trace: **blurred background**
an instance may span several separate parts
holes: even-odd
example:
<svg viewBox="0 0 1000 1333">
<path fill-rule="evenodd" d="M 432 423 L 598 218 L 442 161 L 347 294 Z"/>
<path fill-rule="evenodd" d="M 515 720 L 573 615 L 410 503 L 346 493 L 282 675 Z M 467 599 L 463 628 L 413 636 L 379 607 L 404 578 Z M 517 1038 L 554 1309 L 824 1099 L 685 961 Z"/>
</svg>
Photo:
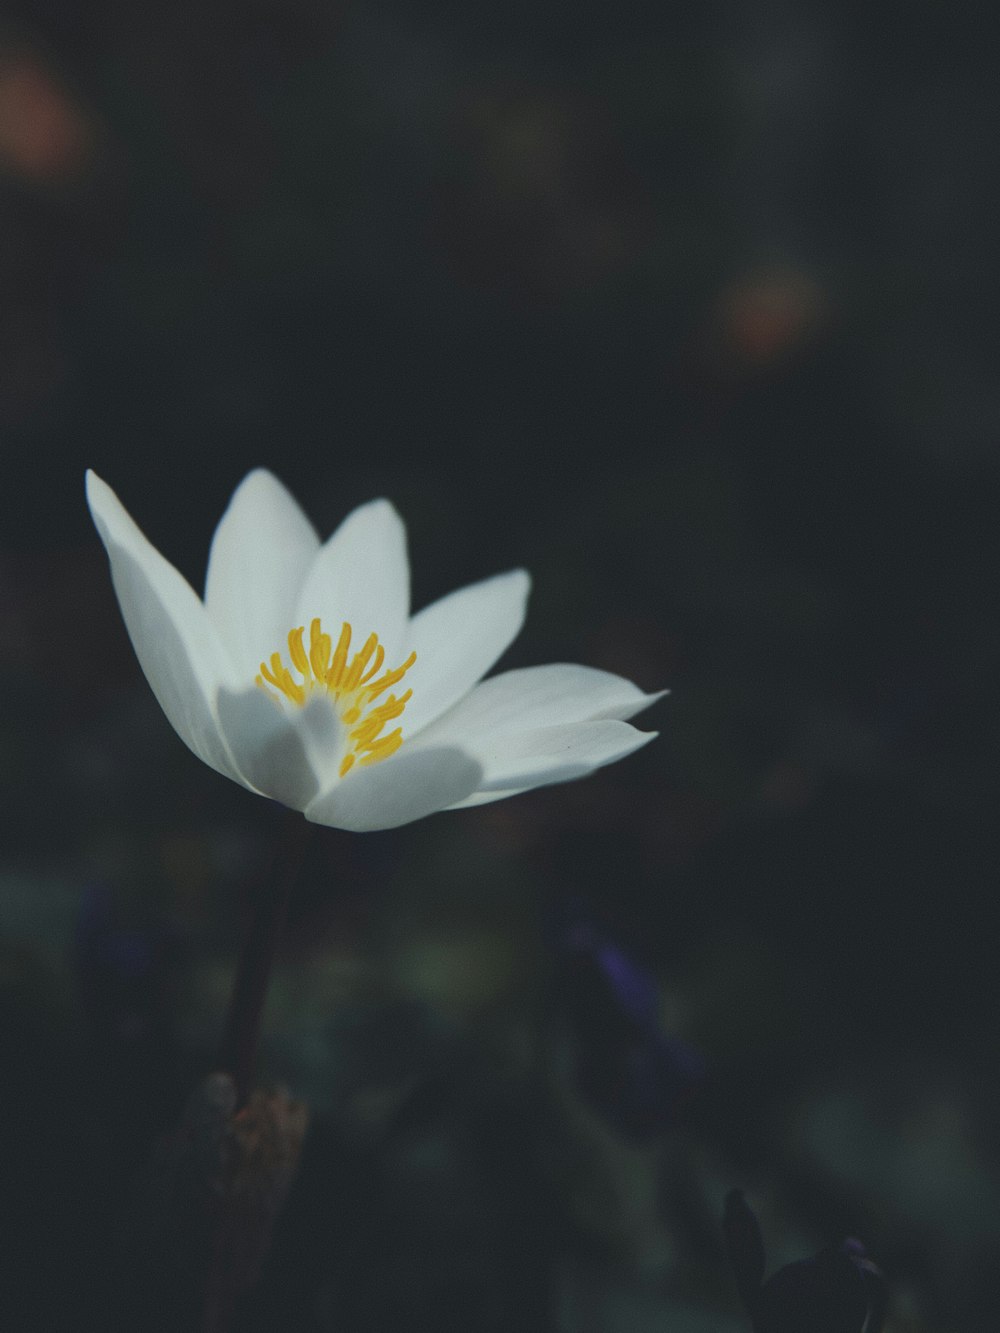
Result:
<svg viewBox="0 0 1000 1333">
<path fill-rule="evenodd" d="M 85 466 L 106 477 L 151 539 L 201 589 L 210 535 L 235 485 L 253 465 L 273 468 L 326 535 L 354 503 L 388 494 L 408 521 L 416 605 L 518 563 L 535 576 L 528 625 L 501 665 L 580 660 L 674 692 L 647 717 L 661 739 L 590 780 L 373 836 L 320 831 L 304 864 L 269 1010 L 263 1068 L 311 1107 L 307 1147 L 245 1329 L 735 1333 L 746 1328 L 721 1242 L 723 1196 L 739 1186 L 761 1214 L 770 1270 L 857 1235 L 891 1280 L 890 1333 L 993 1329 L 1000 1199 L 995 960 L 996 756 L 1000 671 L 995 222 L 997 108 L 994 64 L 974 5 L 950 16 L 929 3 L 459 4 L 451 0 L 7 1 L 0 10 L 0 683 L 0 1110 L 6 1286 L 11 1328 L 115 1327 L 119 1244 L 132 1181 L 212 1061 L 247 905 L 284 837 L 280 813 L 204 768 L 171 732 L 134 662 L 82 494 Z"/>
</svg>

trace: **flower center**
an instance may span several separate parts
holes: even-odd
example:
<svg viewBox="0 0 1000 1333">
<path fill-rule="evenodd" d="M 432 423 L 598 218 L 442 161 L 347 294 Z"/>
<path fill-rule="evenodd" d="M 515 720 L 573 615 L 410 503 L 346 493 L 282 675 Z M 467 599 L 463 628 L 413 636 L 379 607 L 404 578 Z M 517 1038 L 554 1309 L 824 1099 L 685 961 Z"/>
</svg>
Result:
<svg viewBox="0 0 1000 1333">
<path fill-rule="evenodd" d="M 269 694 L 273 688 L 295 705 L 303 708 L 312 694 L 320 690 L 328 695 L 347 730 L 349 748 L 339 767 L 341 778 L 357 763 L 364 765 L 378 762 L 398 750 L 403 739 L 401 726 L 382 734 L 387 724 L 401 716 L 413 690 L 400 694 L 386 693 L 400 681 L 416 660 L 415 651 L 399 666 L 380 674 L 386 653 L 373 632 L 358 651 L 350 658 L 351 625 L 345 621 L 335 648 L 331 636 L 322 631 L 319 617 L 311 621 L 308 649 L 304 641 L 305 627 L 293 628 L 287 636 L 289 659 L 302 681 L 297 680 L 278 652 L 272 653 L 269 663 L 262 662 L 255 682 Z"/>
</svg>

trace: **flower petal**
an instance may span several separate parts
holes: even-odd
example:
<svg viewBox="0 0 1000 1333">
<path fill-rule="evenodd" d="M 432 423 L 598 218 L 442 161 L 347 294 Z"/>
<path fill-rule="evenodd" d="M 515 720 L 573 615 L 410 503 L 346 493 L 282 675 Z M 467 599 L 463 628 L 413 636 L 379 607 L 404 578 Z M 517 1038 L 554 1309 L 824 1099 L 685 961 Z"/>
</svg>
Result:
<svg viewBox="0 0 1000 1333">
<path fill-rule="evenodd" d="M 406 685 L 414 690 L 404 718 L 405 735 L 412 736 L 432 722 L 476 684 L 516 636 L 523 623 L 531 576 L 520 568 L 454 591 L 421 611 L 411 621 L 407 648 L 417 652 L 417 659 L 407 676 Z"/>
<path fill-rule="evenodd" d="M 509 671 L 479 683 L 468 695 L 418 737 L 416 744 L 456 743 L 465 747 L 494 734 L 521 733 L 543 727 L 603 719 L 626 720 L 668 693 L 645 694 L 625 678 L 604 671 L 573 664 L 552 664 Z M 407 721 L 417 700 L 416 692 L 406 712 Z"/>
<path fill-rule="evenodd" d="M 283 651 L 289 630 L 294 628 L 299 591 L 321 543 L 299 506 L 278 479 L 262 468 L 251 472 L 236 489 L 212 539 L 206 582 L 205 603 L 208 614 L 240 677 L 252 682 L 261 661 L 276 650 Z"/>
<path fill-rule="evenodd" d="M 357 767 L 305 809 L 306 817 L 313 822 L 356 831 L 367 831 L 396 827 L 416 820 L 460 801 L 475 789 L 482 776 L 481 766 L 460 750 L 447 747 L 416 751 L 403 750 L 383 761 L 363 768 Z"/>
<path fill-rule="evenodd" d="M 306 739 L 296 724 L 309 710 L 298 710 L 294 719 L 255 685 L 249 689 L 237 691 L 222 686 L 218 693 L 217 702 L 221 731 L 239 768 L 258 791 L 293 809 L 303 810 L 316 795 L 319 783 L 308 754 Z M 333 718 L 333 710 L 323 701 L 317 701 L 325 714 Z"/>
<path fill-rule="evenodd" d="M 520 788 L 500 789 L 493 791 L 477 791 L 448 807 L 449 811 L 476 807 L 506 799 L 533 789 L 529 787 L 522 787 Z"/>
<path fill-rule="evenodd" d="M 656 732 L 641 732 L 627 723 L 616 720 L 600 720 L 546 727 L 527 732 L 496 734 L 491 738 L 481 737 L 465 746 L 467 750 L 482 766 L 483 776 L 477 787 L 480 792 L 525 788 L 571 780 L 587 775 L 595 769 L 624 757 L 654 739 Z"/>
<path fill-rule="evenodd" d="M 386 666 L 395 666 L 402 646 L 409 609 L 409 572 L 404 525 L 390 502 L 381 498 L 355 509 L 321 548 L 308 571 L 297 600 L 297 624 L 308 625 L 313 617 L 321 617 L 324 628 L 336 640 L 342 621 L 350 623 L 359 644 L 375 631 L 386 651 Z"/>
<path fill-rule="evenodd" d="M 193 752 L 213 769 L 245 785 L 250 785 L 237 768 L 220 732 L 213 702 L 216 688 L 230 676 L 228 659 L 197 595 L 176 569 L 148 542 L 113 492 L 94 472 L 87 472 L 87 497 L 92 515 L 110 559 L 113 582 L 125 623 L 142 670 L 170 723 Z"/>
</svg>

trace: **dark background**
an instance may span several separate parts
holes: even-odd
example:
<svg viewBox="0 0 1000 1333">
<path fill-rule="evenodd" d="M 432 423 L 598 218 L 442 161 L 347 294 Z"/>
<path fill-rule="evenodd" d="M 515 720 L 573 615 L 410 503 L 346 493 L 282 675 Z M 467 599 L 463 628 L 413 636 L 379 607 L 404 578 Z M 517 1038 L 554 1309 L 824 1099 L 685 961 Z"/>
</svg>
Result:
<svg viewBox="0 0 1000 1333">
<path fill-rule="evenodd" d="M 723 1195 L 740 1185 L 762 1212 L 771 1267 L 858 1234 L 892 1280 L 891 1331 L 992 1329 L 998 1223 L 995 926 L 998 605 L 995 150 L 999 121 L 986 13 L 921 4 L 476 4 L 45 0 L 0 11 L 0 804 L 0 1063 L 6 1226 L 28 1257 L 5 1278 L 16 1327 L 113 1326 L 116 1246 L 128 1184 L 211 1061 L 248 896 L 282 835 L 278 812 L 200 766 L 169 730 L 133 661 L 82 495 L 85 466 L 105 476 L 152 539 L 200 589 L 211 531 L 237 481 L 256 464 L 282 476 L 325 536 L 354 503 L 386 493 L 408 520 L 417 607 L 458 585 L 523 562 L 536 580 L 528 621 L 506 665 L 578 659 L 674 693 L 648 716 L 659 741 L 590 780 L 380 835 L 319 834 L 306 859 L 270 1013 L 265 1065 L 312 1108 L 306 1159 L 247 1328 L 730 1332 L 742 1326 L 718 1233 Z M 609 940 L 660 983 L 655 1022 L 637 1034 L 583 941 Z"/>
</svg>

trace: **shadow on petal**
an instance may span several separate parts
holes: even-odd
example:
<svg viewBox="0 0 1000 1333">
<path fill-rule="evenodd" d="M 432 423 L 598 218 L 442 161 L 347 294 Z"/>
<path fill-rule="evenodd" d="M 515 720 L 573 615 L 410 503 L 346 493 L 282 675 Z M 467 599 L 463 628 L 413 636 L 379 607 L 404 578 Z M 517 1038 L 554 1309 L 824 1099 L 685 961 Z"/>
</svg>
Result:
<svg viewBox="0 0 1000 1333">
<path fill-rule="evenodd" d="M 293 809 L 303 810 L 315 796 L 319 785 L 301 738 L 290 719 L 258 687 L 243 691 L 234 691 L 224 687 L 217 692 L 217 708 L 221 731 L 242 773 L 262 793 Z"/>
<path fill-rule="evenodd" d="M 429 815 L 468 796 L 479 784 L 482 774 L 481 766 L 460 750 L 451 748 L 400 751 L 390 758 L 367 767 L 357 767 L 307 808 L 306 817 L 314 822 L 356 831 L 367 831 L 396 827 Z"/>
</svg>

